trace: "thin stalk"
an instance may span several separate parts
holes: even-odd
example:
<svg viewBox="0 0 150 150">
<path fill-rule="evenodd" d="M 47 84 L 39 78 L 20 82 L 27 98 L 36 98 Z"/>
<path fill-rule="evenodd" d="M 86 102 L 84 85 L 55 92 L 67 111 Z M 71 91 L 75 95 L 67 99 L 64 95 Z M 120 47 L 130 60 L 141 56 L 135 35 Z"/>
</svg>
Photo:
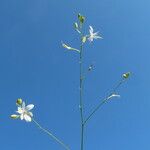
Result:
<svg viewBox="0 0 150 150">
<path fill-rule="evenodd" d="M 83 124 L 85 125 L 87 122 L 88 121 L 89 121 L 96 112 L 100 109 L 102 105 L 106 103 L 110 98 L 110 95 L 116 92 L 116 91 L 122 84 L 125 80 L 126 79 L 121 79 L 121 82 L 120 80 L 112 90 L 109 95 L 100 102 L 93 110 L 85 120 Z"/>
<path fill-rule="evenodd" d="M 79 149 L 83 150 L 84 142 L 84 125 L 83 110 L 83 80 L 82 69 L 83 57 L 82 59 L 83 55 L 82 57 L 83 49 L 82 36 L 81 34 L 81 38 L 80 53 L 79 62 L 80 78 L 79 76 L 80 80 L 79 83 L 80 81 L 80 110 L 81 124 L 81 148 Z"/>
<path fill-rule="evenodd" d="M 32 120 L 39 129 L 40 129 L 47 134 L 52 138 L 63 147 L 65 148 L 63 149 L 69 150 L 71 149 L 54 135 L 49 131 L 41 126 L 38 122 L 33 119 Z"/>
<path fill-rule="evenodd" d="M 88 120 L 89 122 L 89 118 L 90 120 L 95 113 L 102 105 L 106 103 L 107 99 L 106 97 L 103 101 L 102 99 L 102 102 L 98 104 L 95 108 L 85 120 L 84 122 L 84 126 L 87 122 Z"/>
<path fill-rule="evenodd" d="M 118 88 L 124 83 L 126 79 L 121 79 L 118 83 L 113 89 L 112 91 L 115 93 Z"/>
</svg>

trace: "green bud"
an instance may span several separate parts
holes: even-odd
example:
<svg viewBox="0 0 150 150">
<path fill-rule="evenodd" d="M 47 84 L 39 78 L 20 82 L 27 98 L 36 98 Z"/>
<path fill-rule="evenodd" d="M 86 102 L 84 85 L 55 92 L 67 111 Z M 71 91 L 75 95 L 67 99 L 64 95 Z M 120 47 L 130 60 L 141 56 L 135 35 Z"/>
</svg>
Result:
<svg viewBox="0 0 150 150">
<path fill-rule="evenodd" d="M 85 37 L 87 36 L 83 36 L 82 39 L 82 43 L 85 43 L 87 38 Z"/>
<path fill-rule="evenodd" d="M 62 46 L 67 49 L 71 50 L 72 48 L 69 46 L 63 43 L 62 42 Z"/>
<path fill-rule="evenodd" d="M 80 54 L 80 50 L 79 50 L 75 48 L 73 48 L 63 43 L 62 42 L 62 46 L 67 49 L 69 50 L 73 50 L 79 52 Z"/>
<path fill-rule="evenodd" d="M 78 23 L 76 21 L 74 24 L 74 28 L 77 29 L 78 29 Z"/>
<path fill-rule="evenodd" d="M 17 105 L 21 105 L 22 103 L 22 99 L 20 98 L 18 99 L 17 99 L 16 103 Z"/>
<path fill-rule="evenodd" d="M 129 77 L 131 73 L 129 72 L 125 73 L 121 76 L 126 79 L 129 78 Z"/>
<path fill-rule="evenodd" d="M 78 18 L 81 24 L 83 24 L 85 20 L 85 17 L 83 16 L 79 13 L 78 16 Z"/>
<path fill-rule="evenodd" d="M 16 115 L 14 114 L 10 116 L 12 119 L 18 119 L 19 117 L 19 115 Z"/>
</svg>

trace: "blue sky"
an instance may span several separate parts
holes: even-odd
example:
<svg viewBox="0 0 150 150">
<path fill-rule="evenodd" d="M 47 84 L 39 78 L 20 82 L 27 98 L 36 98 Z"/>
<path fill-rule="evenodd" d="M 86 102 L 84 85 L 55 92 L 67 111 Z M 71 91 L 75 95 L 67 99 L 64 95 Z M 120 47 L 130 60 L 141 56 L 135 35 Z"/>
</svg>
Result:
<svg viewBox="0 0 150 150">
<path fill-rule="evenodd" d="M 90 63 L 94 63 L 95 68 L 87 77 L 85 81 L 84 94 L 84 98 L 85 116 L 98 103 L 115 84 L 120 78 L 123 72 L 132 71 L 131 78 L 119 89 L 120 99 L 113 100 L 102 107 L 90 121 L 86 128 L 85 146 L 85 150 L 134 150 L 146 150 L 150 149 L 149 138 L 150 140 L 150 121 L 149 117 L 150 111 L 150 98 L 149 87 L 150 65 L 149 52 L 150 46 L 149 42 L 150 36 L 150 23 L 149 19 L 150 11 L 149 7 L 150 1 L 146 0 L 128 0 L 124 1 L 116 0 L 103 0 L 99 1 L 95 0 L 90 1 L 82 0 L 71 1 L 41 0 L 6 0 L 0 2 L 0 12 L 1 16 L 0 27 L 0 120 L 0 147 L 4 150 L 16 150 L 21 148 L 23 150 L 39 150 L 43 149 L 64 150 L 61 146 L 44 134 L 32 123 L 28 123 L 18 120 L 12 120 L 8 117 L 16 110 L 15 102 L 17 98 L 21 98 L 27 102 L 35 104 L 34 114 L 35 118 L 45 127 L 49 129 L 71 147 L 71 150 L 78 150 L 80 139 L 80 128 L 79 124 L 80 118 L 78 106 L 79 102 L 78 80 L 79 74 L 78 54 L 73 52 L 68 52 L 60 46 L 62 40 L 77 48 L 79 46 L 78 35 L 74 30 L 72 25 L 76 20 L 79 12 L 86 16 L 85 28 L 84 29 L 87 33 L 90 25 L 103 36 L 104 40 L 97 40 L 90 44 L 87 43 L 84 50 L 84 68 L 86 69 Z"/>
</svg>

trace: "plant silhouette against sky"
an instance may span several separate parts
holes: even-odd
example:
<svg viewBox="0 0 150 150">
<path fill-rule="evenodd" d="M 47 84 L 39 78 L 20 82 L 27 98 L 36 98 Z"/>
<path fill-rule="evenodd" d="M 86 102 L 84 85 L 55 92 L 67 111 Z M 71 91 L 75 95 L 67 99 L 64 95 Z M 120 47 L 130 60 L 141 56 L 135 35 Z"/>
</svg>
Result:
<svg viewBox="0 0 150 150">
<path fill-rule="evenodd" d="M 62 42 L 62 46 L 69 51 L 73 51 L 77 53 L 78 53 L 79 57 L 79 101 L 80 121 L 80 129 L 81 127 L 80 136 L 80 150 L 84 150 L 84 134 L 86 125 L 88 124 L 90 120 L 93 116 L 100 108 L 102 105 L 109 101 L 113 98 L 120 98 L 120 96 L 117 92 L 118 88 L 127 80 L 130 75 L 130 72 L 125 73 L 122 75 L 120 80 L 107 96 L 102 99 L 92 110 L 86 117 L 84 113 L 85 111 L 84 106 L 84 102 L 83 95 L 84 91 L 83 89 L 84 85 L 85 71 L 83 67 L 83 61 L 84 45 L 87 42 L 94 42 L 94 40 L 99 40 L 103 39 L 99 32 L 95 32 L 92 26 L 90 24 L 89 27 L 89 32 L 88 34 L 84 34 L 83 31 L 85 19 L 85 17 L 80 14 L 78 14 L 77 18 L 78 18 L 77 22 L 74 23 L 74 28 L 79 34 L 78 33 L 80 40 L 80 44 L 77 49 L 67 44 Z M 48 135 L 61 145 L 62 147 L 63 148 L 67 150 L 71 150 L 71 147 L 67 145 L 48 130 L 42 127 L 34 118 L 34 116 L 32 112 L 31 111 L 34 107 L 33 103 L 26 106 L 25 101 L 20 98 L 16 101 L 16 104 L 18 108 L 16 112 L 16 114 L 12 114 L 11 117 L 13 119 L 19 119 L 24 120 L 27 122 L 32 122 L 42 131 Z M 86 69 L 88 72 L 93 70 L 93 66 L 92 64 L 88 66 L 90 67 Z"/>
</svg>

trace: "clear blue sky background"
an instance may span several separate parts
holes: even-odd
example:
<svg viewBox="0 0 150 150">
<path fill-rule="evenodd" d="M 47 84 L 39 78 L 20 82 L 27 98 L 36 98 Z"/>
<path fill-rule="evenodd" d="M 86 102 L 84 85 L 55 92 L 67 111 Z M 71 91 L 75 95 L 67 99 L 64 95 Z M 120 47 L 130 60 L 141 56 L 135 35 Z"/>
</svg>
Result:
<svg viewBox="0 0 150 150">
<path fill-rule="evenodd" d="M 91 62 L 95 64 L 95 69 L 86 78 L 84 91 L 85 115 L 98 103 L 115 84 L 120 78 L 121 74 L 128 71 L 132 72 L 131 78 L 117 91 L 122 95 L 120 99 L 113 100 L 102 107 L 90 121 L 86 128 L 85 150 L 149 150 L 150 146 L 149 142 L 150 136 L 150 83 L 150 68 L 150 23 L 149 19 L 150 15 L 150 0 L 127 0 L 123 1 L 119 0 L 78 0 L 74 1 L 64 0 L 4 0 L 0 2 L 0 87 L 0 149 L 5 150 L 17 150 L 21 148 L 21 150 L 64 150 L 61 146 L 44 134 L 32 123 L 28 123 L 18 120 L 12 120 L 8 117 L 16 110 L 15 102 L 17 98 L 22 98 L 28 103 L 32 103 L 35 105 L 34 114 L 35 118 L 45 127 L 49 129 L 66 143 L 70 145 L 71 150 L 79 150 L 80 134 L 80 129 L 79 124 L 80 118 L 78 106 L 79 104 L 79 92 L 78 88 L 79 84 L 78 80 L 79 74 L 78 54 L 74 52 L 69 52 L 61 47 L 61 40 L 65 41 L 75 47 L 79 45 L 78 35 L 74 30 L 72 25 L 76 20 L 77 13 L 80 12 L 86 16 L 85 31 L 88 32 L 88 26 L 92 25 L 95 30 L 100 32 L 104 39 L 95 41 L 91 44 L 87 43 L 84 52 L 84 68 L 86 69 Z"/>
</svg>

